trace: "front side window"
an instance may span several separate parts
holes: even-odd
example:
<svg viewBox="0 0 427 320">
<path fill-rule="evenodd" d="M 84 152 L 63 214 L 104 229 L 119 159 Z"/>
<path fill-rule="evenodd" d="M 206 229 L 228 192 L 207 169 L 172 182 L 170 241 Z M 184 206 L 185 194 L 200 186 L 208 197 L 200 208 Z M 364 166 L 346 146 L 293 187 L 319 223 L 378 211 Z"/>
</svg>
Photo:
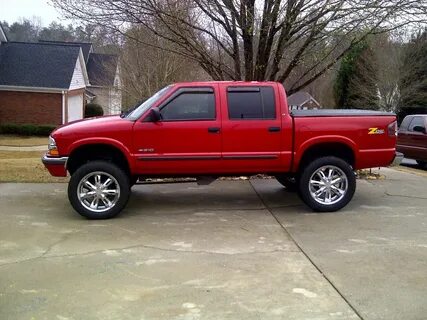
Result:
<svg viewBox="0 0 427 320">
<path fill-rule="evenodd" d="M 409 131 L 414 131 L 414 127 L 418 126 L 422 127 L 426 126 L 424 124 L 423 118 L 418 116 L 417 116 L 413 118 L 409 126 Z"/>
<path fill-rule="evenodd" d="M 274 91 L 272 87 L 238 87 L 229 87 L 227 90 L 228 110 L 229 114 L 229 119 L 236 120 L 265 119 L 276 119 L 276 111 L 274 95 Z"/>
<path fill-rule="evenodd" d="M 163 107 L 161 109 L 162 121 L 199 120 L 215 120 L 215 101 L 213 92 L 183 92 L 174 98 Z"/>
</svg>

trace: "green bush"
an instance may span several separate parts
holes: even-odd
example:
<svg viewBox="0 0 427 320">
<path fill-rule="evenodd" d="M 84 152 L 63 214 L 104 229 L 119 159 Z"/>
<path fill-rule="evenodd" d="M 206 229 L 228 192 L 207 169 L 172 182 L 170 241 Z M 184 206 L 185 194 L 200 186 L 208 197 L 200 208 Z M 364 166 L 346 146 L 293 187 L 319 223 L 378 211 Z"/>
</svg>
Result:
<svg viewBox="0 0 427 320">
<path fill-rule="evenodd" d="M 11 134 L 27 136 L 49 136 L 52 131 L 56 128 L 56 126 L 50 125 L 43 125 L 23 124 L 0 124 L 0 134 Z"/>
<path fill-rule="evenodd" d="M 85 112 L 85 118 L 92 117 L 103 116 L 104 112 L 103 113 L 103 109 L 100 105 L 93 103 L 89 103 L 86 105 Z"/>
</svg>

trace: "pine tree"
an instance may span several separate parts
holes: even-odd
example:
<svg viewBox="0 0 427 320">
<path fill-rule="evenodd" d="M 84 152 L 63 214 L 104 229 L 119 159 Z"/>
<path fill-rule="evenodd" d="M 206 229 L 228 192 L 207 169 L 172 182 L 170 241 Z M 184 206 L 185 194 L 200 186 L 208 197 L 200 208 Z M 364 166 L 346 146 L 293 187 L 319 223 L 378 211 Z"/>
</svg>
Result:
<svg viewBox="0 0 427 320">
<path fill-rule="evenodd" d="M 427 30 L 422 31 L 424 32 L 418 34 L 407 46 L 405 49 L 402 68 L 402 78 L 400 86 L 401 96 L 401 102 L 400 104 L 401 108 L 414 108 L 427 107 Z"/>
<path fill-rule="evenodd" d="M 343 58 L 337 76 L 335 80 L 334 89 L 335 98 L 337 107 L 347 109 L 353 108 L 362 109 L 379 109 L 379 100 L 377 84 L 377 72 L 376 68 L 375 57 L 368 41 L 363 41 L 358 44 L 348 53 Z"/>
</svg>

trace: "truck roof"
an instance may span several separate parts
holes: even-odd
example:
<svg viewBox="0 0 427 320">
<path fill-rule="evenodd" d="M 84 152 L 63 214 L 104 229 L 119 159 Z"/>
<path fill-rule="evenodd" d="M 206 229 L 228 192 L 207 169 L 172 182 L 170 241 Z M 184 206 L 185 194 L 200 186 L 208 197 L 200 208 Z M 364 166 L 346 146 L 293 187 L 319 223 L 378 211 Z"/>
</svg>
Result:
<svg viewBox="0 0 427 320">
<path fill-rule="evenodd" d="M 271 85 L 276 84 L 279 82 L 269 81 L 197 81 L 195 82 L 182 82 L 176 83 L 173 85 L 188 86 L 199 86 L 217 84 L 239 85 L 254 85 L 252 86 L 260 85 L 264 85 L 266 84 Z"/>
</svg>

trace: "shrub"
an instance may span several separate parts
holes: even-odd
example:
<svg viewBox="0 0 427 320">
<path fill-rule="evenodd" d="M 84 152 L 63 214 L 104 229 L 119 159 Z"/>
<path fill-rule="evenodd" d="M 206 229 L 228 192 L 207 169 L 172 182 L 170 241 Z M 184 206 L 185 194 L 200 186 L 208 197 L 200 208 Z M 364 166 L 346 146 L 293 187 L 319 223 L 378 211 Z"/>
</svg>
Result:
<svg viewBox="0 0 427 320">
<path fill-rule="evenodd" d="M 86 105 L 85 112 L 85 118 L 91 117 L 102 116 L 104 115 L 103 109 L 100 105 L 93 103 L 89 103 Z"/>
<path fill-rule="evenodd" d="M 49 136 L 51 132 L 55 129 L 56 126 L 52 125 L 45 125 L 23 124 L 0 124 L 0 133 L 3 134 L 11 134 L 27 136 Z"/>
</svg>

